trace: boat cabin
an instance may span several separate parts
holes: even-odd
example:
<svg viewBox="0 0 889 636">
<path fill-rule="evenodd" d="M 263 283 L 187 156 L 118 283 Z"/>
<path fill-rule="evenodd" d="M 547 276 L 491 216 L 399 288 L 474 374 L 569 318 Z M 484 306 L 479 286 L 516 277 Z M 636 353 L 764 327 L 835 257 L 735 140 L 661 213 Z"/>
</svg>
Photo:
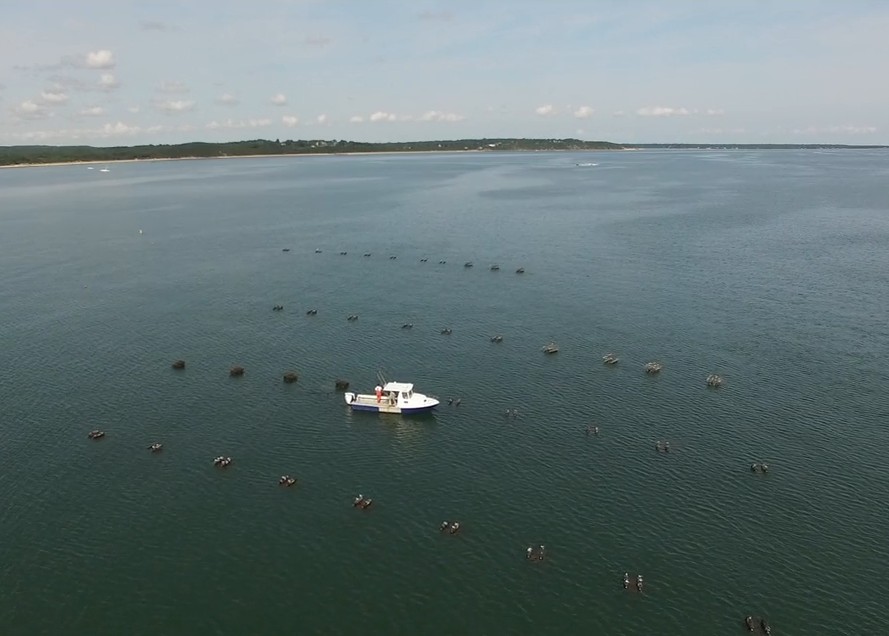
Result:
<svg viewBox="0 0 889 636">
<path fill-rule="evenodd" d="M 409 400 L 413 394 L 413 384 L 409 383 L 393 382 L 387 382 L 383 387 L 383 397 L 388 400 L 393 404 L 403 403 Z"/>
</svg>

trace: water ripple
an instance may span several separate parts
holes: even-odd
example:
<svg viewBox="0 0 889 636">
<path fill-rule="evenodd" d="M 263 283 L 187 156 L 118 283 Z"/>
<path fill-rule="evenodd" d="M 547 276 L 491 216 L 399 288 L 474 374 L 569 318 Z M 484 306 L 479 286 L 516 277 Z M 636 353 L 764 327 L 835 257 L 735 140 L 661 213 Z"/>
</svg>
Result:
<svg viewBox="0 0 889 636">
<path fill-rule="evenodd" d="M 694 170 L 672 169 L 654 152 L 596 160 L 620 170 L 563 171 L 564 155 L 457 158 L 242 162 L 200 166 L 187 180 L 156 164 L 120 168 L 99 199 L 65 171 L 43 173 L 67 199 L 46 198 L 27 175 L 0 195 L 17 205 L 0 213 L 0 326 L 9 373 L 1 384 L 0 542 L 18 558 L 0 564 L 1 620 L 16 633 L 54 633 L 62 623 L 78 634 L 118 628 L 131 633 L 252 633 L 257 609 L 279 628 L 297 623 L 308 633 L 571 633 L 587 628 L 606 633 L 732 633 L 744 614 L 768 615 L 778 633 L 877 633 L 887 619 L 883 608 L 887 477 L 881 455 L 889 406 L 881 390 L 887 377 L 875 353 L 888 344 L 876 272 L 886 269 L 878 238 L 879 212 L 846 213 L 846 248 L 837 253 L 825 204 L 843 184 L 790 186 L 754 160 L 688 155 Z M 338 377 L 369 391 L 379 370 L 441 397 L 462 399 L 424 418 L 352 414 L 333 385 Z M 782 175 L 806 180 L 823 169 L 794 154 Z M 646 593 L 627 593 L 619 583 L 623 571 L 645 575 Z M 525 547 L 545 543 L 548 560 L 528 563 Z M 441 535 L 437 525 L 446 518 L 464 524 L 458 536 Z M 359 491 L 377 502 L 365 512 L 350 505 Z M 641 367 L 651 359 L 666 364 L 659 376 L 646 376 Z M 718 391 L 703 385 L 713 371 L 727 379 Z M 235 458 L 226 471 L 210 464 L 220 453 Z M 276 485 L 284 472 L 300 479 L 293 489 Z M 615 367 L 603 366 L 601 356 L 613 350 L 621 359 Z M 845 177 L 858 180 L 870 164 L 857 164 Z M 769 474 L 751 473 L 752 462 L 769 462 Z M 103 441 L 85 439 L 93 427 L 108 431 Z M 227 376 L 234 363 L 247 368 L 241 379 Z M 552 340 L 562 347 L 556 356 L 540 352 Z M 670 453 L 656 453 L 655 440 L 669 440 Z M 281 382 L 290 369 L 300 374 L 295 385 Z M 188 361 L 183 372 L 169 368 L 178 357 Z M 156 440 L 166 445 L 158 455 L 146 450 Z"/>
</svg>

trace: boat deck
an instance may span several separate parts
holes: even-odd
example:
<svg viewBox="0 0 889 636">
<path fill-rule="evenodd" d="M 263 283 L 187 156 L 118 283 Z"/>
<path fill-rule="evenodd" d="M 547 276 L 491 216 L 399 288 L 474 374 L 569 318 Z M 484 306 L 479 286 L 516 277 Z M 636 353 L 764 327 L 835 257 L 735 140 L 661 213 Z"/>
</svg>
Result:
<svg viewBox="0 0 889 636">
<path fill-rule="evenodd" d="M 368 410 L 373 410 L 386 413 L 401 413 L 402 409 L 395 400 L 391 401 L 384 396 L 378 403 L 376 395 L 356 395 L 355 399 L 350 403 L 352 408 Z"/>
</svg>

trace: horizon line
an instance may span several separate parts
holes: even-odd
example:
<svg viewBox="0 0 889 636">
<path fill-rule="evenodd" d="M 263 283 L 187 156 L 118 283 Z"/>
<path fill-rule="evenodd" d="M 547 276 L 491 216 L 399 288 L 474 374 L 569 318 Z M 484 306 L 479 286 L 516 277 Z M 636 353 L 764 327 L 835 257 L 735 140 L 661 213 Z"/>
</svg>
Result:
<svg viewBox="0 0 889 636">
<path fill-rule="evenodd" d="M 237 139 L 222 141 L 210 141 L 196 140 L 174 143 L 141 143 L 125 145 L 65 144 L 0 144 L 0 148 L 107 148 L 133 148 L 151 146 L 162 146 L 175 147 L 195 144 L 214 145 L 240 144 L 254 142 L 282 143 L 293 142 L 327 142 L 369 145 L 394 145 L 472 142 L 515 141 L 563 143 L 572 142 L 587 144 L 608 144 L 624 148 L 682 146 L 698 146 L 741 147 L 745 146 L 768 147 L 790 146 L 801 147 L 870 148 L 878 149 L 889 148 L 889 144 L 871 143 L 803 142 L 731 142 L 709 141 L 703 142 L 681 141 L 659 142 L 620 142 L 601 139 L 582 139 L 575 137 L 467 137 L 448 139 L 419 139 L 395 141 L 363 141 L 347 139 L 304 138 L 288 139 L 255 137 L 248 139 Z"/>
</svg>

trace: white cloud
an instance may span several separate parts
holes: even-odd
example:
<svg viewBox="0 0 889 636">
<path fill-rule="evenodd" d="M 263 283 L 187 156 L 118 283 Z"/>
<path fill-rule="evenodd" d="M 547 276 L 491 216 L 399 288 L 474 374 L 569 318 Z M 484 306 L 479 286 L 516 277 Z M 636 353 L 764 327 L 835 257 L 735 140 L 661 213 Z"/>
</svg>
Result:
<svg viewBox="0 0 889 636">
<path fill-rule="evenodd" d="M 41 119 L 51 116 L 51 114 L 46 108 L 46 107 L 31 100 L 27 100 L 22 102 L 17 106 L 13 108 L 13 112 L 20 117 L 30 119 Z"/>
<path fill-rule="evenodd" d="M 65 55 L 57 62 L 48 64 L 18 65 L 14 67 L 20 70 L 50 71 L 65 68 L 109 69 L 115 67 L 115 62 L 112 52 L 106 49 L 90 52 L 85 54 Z"/>
<path fill-rule="evenodd" d="M 56 104 L 65 104 L 68 100 L 68 95 L 61 91 L 54 91 L 42 91 L 40 95 L 40 100 L 45 103 Z"/>
<path fill-rule="evenodd" d="M 327 114 L 322 113 L 316 117 L 316 122 L 321 125 L 327 124 L 329 119 Z"/>
<path fill-rule="evenodd" d="M 293 127 L 297 126 L 299 122 L 299 118 L 296 116 L 290 115 L 282 116 L 282 123 L 287 127 Z"/>
<path fill-rule="evenodd" d="M 120 85 L 117 80 L 113 74 L 109 73 L 103 73 L 98 80 L 98 84 L 101 89 L 106 90 L 111 90 L 116 88 Z"/>
<path fill-rule="evenodd" d="M 113 68 L 115 65 L 112 52 L 106 49 L 86 53 L 85 64 L 88 68 L 103 69 Z"/>
<path fill-rule="evenodd" d="M 128 108 L 129 112 L 134 114 L 139 112 L 141 108 L 137 105 L 135 105 Z"/>
<path fill-rule="evenodd" d="M 272 97 L 271 100 L 272 104 L 278 106 L 282 106 L 287 104 L 287 97 L 280 93 Z"/>
<path fill-rule="evenodd" d="M 542 116 L 549 116 L 555 114 L 555 109 L 551 104 L 547 104 L 539 107 L 535 109 L 535 114 Z"/>
<path fill-rule="evenodd" d="M 616 117 L 623 117 L 625 113 L 624 112 L 623 110 L 618 110 L 613 112 L 613 116 Z"/>
<path fill-rule="evenodd" d="M 164 100 L 155 102 L 155 107 L 159 110 L 169 113 L 177 113 L 189 111 L 194 107 L 195 102 L 190 100 Z"/>
<path fill-rule="evenodd" d="M 418 118 L 420 121 L 457 122 L 464 120 L 464 116 L 458 114 L 446 112 L 432 110 L 426 112 Z"/>
<path fill-rule="evenodd" d="M 140 20 L 139 23 L 141 29 L 145 31 L 171 31 L 178 30 L 176 26 L 169 23 L 156 20 Z"/>
<path fill-rule="evenodd" d="M 359 115 L 355 115 L 355 116 L 350 117 L 349 122 L 352 123 L 360 123 L 364 122 L 364 117 Z"/>
<path fill-rule="evenodd" d="M 588 118 L 594 115 L 595 111 L 594 109 L 588 106 L 580 106 L 573 114 L 575 118 L 584 119 Z"/>
<path fill-rule="evenodd" d="M 370 115 L 369 121 L 374 122 L 392 122 L 396 121 L 397 117 L 395 114 L 382 111 L 378 111 Z"/>
<path fill-rule="evenodd" d="M 657 106 L 645 107 L 637 109 L 636 114 L 640 116 L 649 117 L 658 117 L 683 116 L 691 114 L 689 110 L 685 108 L 677 108 Z"/>
<path fill-rule="evenodd" d="M 742 134 L 746 132 L 746 128 L 701 128 L 698 132 L 702 134 L 714 135 L 731 134 Z"/>
<path fill-rule="evenodd" d="M 31 142 L 32 141 L 45 141 L 57 138 L 58 133 L 55 131 L 46 131 L 41 130 L 37 131 L 31 131 L 15 133 L 11 133 L 9 136 L 18 140 Z"/>
<path fill-rule="evenodd" d="M 454 13 L 445 10 L 441 11 L 436 11 L 424 10 L 417 15 L 419 19 L 428 21 L 447 22 L 454 20 Z"/>
<path fill-rule="evenodd" d="M 803 135 L 830 134 L 850 134 L 854 135 L 867 134 L 871 134 L 877 132 L 878 128 L 873 126 L 866 126 L 845 124 L 847 125 L 837 125 L 822 127 L 810 126 L 803 129 L 798 128 L 792 130 L 792 134 Z"/>
<path fill-rule="evenodd" d="M 307 45 L 320 48 L 324 48 L 333 42 L 332 38 L 324 36 L 310 36 L 306 37 L 304 41 Z"/>
<path fill-rule="evenodd" d="M 191 130 L 192 126 L 180 126 L 175 128 L 155 125 L 144 128 L 137 125 L 130 125 L 119 121 L 115 123 L 107 123 L 97 128 L 83 128 L 52 130 L 38 130 L 12 134 L 11 136 L 22 141 L 39 141 L 43 142 L 52 141 L 58 142 L 67 141 L 89 140 L 99 138 L 107 138 L 131 136 L 142 134 L 155 134 L 159 132 L 168 132 L 176 130 L 184 131 Z"/>
<path fill-rule="evenodd" d="M 120 136 L 133 135 L 141 132 L 141 127 L 137 126 L 131 126 L 119 121 L 114 124 L 106 123 L 101 130 L 102 136 Z"/>
<path fill-rule="evenodd" d="M 832 126 L 828 127 L 828 132 L 835 133 L 864 134 L 868 134 L 877 132 L 877 127 L 871 126 L 844 125 L 840 126 Z"/>
<path fill-rule="evenodd" d="M 211 129 L 233 129 L 254 128 L 270 126 L 272 124 L 272 120 L 267 118 L 256 119 L 252 118 L 245 120 L 237 120 L 229 119 L 221 121 L 212 121 L 206 125 L 206 128 Z"/>
<path fill-rule="evenodd" d="M 722 109 L 706 109 L 704 112 L 705 115 L 712 116 L 723 115 L 725 111 Z"/>
<path fill-rule="evenodd" d="M 177 81 L 164 81 L 158 86 L 157 90 L 164 93 L 175 94 L 181 94 L 188 93 L 189 89 L 183 82 Z"/>
<path fill-rule="evenodd" d="M 103 107 L 97 106 L 93 106 L 82 109 L 79 114 L 83 116 L 100 116 L 106 113 Z"/>
<path fill-rule="evenodd" d="M 238 99 L 234 96 L 228 93 L 224 93 L 217 98 L 217 103 L 225 105 L 234 105 L 238 103 Z"/>
</svg>

